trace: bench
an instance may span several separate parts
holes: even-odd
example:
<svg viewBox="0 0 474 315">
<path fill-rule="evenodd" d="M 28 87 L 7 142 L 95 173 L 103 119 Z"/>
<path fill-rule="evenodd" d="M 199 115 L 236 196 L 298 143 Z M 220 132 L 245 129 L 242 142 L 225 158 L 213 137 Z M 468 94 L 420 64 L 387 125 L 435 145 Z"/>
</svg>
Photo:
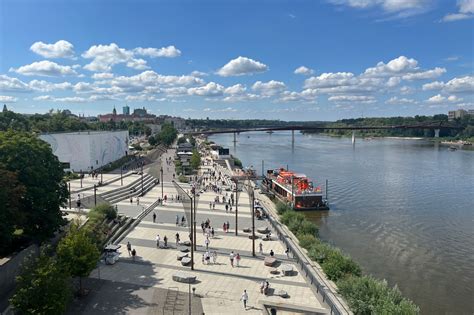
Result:
<svg viewBox="0 0 474 315">
<path fill-rule="evenodd" d="M 186 283 L 193 283 L 195 282 L 197 277 L 187 273 L 183 272 L 177 272 L 172 275 L 172 279 L 177 282 Z"/>
</svg>

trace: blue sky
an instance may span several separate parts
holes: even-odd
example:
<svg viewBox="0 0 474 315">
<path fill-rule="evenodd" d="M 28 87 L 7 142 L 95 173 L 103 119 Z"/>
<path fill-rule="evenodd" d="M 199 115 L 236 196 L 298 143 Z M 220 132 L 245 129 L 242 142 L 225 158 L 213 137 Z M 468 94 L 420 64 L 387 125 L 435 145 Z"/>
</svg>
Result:
<svg viewBox="0 0 474 315">
<path fill-rule="evenodd" d="M 152 113 L 202 118 L 267 118 L 287 120 L 329 120 L 342 118 L 446 113 L 449 109 L 474 107 L 473 41 L 474 19 L 474 0 L 447 1 L 437 0 L 349 0 L 241 1 L 46 1 L 0 0 L 0 101 L 15 111 L 29 113 L 68 108 L 75 113 L 90 115 L 110 112 L 114 106 L 119 110 L 126 104 L 133 108 L 146 106 Z"/>
</svg>

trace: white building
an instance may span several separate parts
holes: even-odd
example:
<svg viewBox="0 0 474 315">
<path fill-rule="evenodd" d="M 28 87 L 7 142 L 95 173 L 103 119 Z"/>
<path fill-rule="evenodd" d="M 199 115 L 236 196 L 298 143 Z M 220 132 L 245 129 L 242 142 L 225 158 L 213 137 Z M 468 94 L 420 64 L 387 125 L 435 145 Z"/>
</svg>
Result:
<svg viewBox="0 0 474 315">
<path fill-rule="evenodd" d="M 39 136 L 40 139 L 50 144 L 52 148 L 53 154 L 57 156 L 60 162 L 64 163 L 65 170 L 70 170 L 76 172 L 82 171 L 86 172 L 95 169 L 99 168 L 128 154 L 129 135 L 128 131 L 86 131 L 84 132 L 58 133 L 44 134 Z"/>
</svg>

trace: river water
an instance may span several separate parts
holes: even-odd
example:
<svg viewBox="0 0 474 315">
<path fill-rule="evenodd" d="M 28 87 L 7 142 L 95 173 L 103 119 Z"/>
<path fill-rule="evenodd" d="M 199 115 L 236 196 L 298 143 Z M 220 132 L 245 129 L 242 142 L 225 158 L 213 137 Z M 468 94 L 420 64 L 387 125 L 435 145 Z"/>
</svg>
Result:
<svg viewBox="0 0 474 315">
<path fill-rule="evenodd" d="M 307 216 L 319 225 L 321 238 L 342 249 L 356 260 L 366 272 L 387 280 L 390 285 L 397 285 L 404 294 L 420 306 L 423 314 L 474 314 L 474 151 L 458 150 L 453 152 L 432 142 L 423 140 L 403 140 L 389 139 L 357 140 L 353 147 L 349 138 L 337 138 L 320 135 L 303 135 L 295 132 L 295 144 L 292 148 L 290 132 L 276 132 L 272 134 L 260 133 L 241 133 L 234 147 L 232 134 L 215 135 L 209 139 L 228 148 L 247 166 L 253 165 L 260 173 L 263 159 L 267 169 L 289 166 L 290 170 L 304 173 L 318 184 L 329 180 L 328 192 L 331 210 L 324 212 L 306 212 Z"/>
</svg>

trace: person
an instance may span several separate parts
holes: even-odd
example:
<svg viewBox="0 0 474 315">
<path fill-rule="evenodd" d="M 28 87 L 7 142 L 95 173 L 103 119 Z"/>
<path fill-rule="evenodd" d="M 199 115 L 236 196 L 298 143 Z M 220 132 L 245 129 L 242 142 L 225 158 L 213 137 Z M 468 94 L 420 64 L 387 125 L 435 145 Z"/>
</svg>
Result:
<svg viewBox="0 0 474 315">
<path fill-rule="evenodd" d="M 230 228 L 230 224 L 229 221 L 227 221 L 226 228 L 226 229 L 228 232 Z"/>
<path fill-rule="evenodd" d="M 212 207 L 212 202 L 209 202 L 209 208 L 211 211 Z"/>
<path fill-rule="evenodd" d="M 135 248 L 134 250 L 133 248 L 131 252 L 133 261 L 135 261 L 136 252 Z"/>
<path fill-rule="evenodd" d="M 179 233 L 177 232 L 175 236 L 176 242 L 176 246 L 178 247 L 180 239 Z"/>
<path fill-rule="evenodd" d="M 227 231 L 226 228 L 226 224 L 224 221 L 223 226 L 223 230 L 226 234 Z"/>
<path fill-rule="evenodd" d="M 247 304 L 248 298 L 249 300 L 248 294 L 246 290 L 245 289 L 241 297 L 241 301 L 243 301 L 244 309 L 247 310 Z"/>
<path fill-rule="evenodd" d="M 136 200 L 136 204 L 139 205 L 139 197 L 137 197 Z"/>
<path fill-rule="evenodd" d="M 259 251 L 262 256 L 263 254 L 263 245 L 261 241 L 259 244 Z"/>
<path fill-rule="evenodd" d="M 206 249 L 207 251 L 210 243 L 210 242 L 209 238 L 206 238 L 205 243 Z"/>
<path fill-rule="evenodd" d="M 225 206 L 226 213 L 227 213 L 229 208 L 227 204 Z"/>
<path fill-rule="evenodd" d="M 210 262 L 210 255 L 209 251 L 206 251 L 205 256 L 206 264 L 208 264 L 209 266 Z"/>
<path fill-rule="evenodd" d="M 130 197 L 130 203 L 133 203 L 133 197 Z"/>
<path fill-rule="evenodd" d="M 289 255 L 290 251 L 288 246 L 285 251 L 285 253 L 288 259 L 289 257 L 290 259 Z"/>
<path fill-rule="evenodd" d="M 213 239 L 215 235 L 215 233 L 214 229 L 212 226 L 211 233 Z"/>
<path fill-rule="evenodd" d="M 160 238 L 159 234 L 157 234 L 156 239 L 156 246 L 159 247 L 160 242 Z"/>
<path fill-rule="evenodd" d="M 270 250 L 270 256 L 273 257 L 274 255 L 274 251 L 272 250 Z"/>
<path fill-rule="evenodd" d="M 167 241 L 168 239 L 166 235 L 165 234 L 163 241 L 164 239 L 164 247 L 167 248 Z"/>
<path fill-rule="evenodd" d="M 232 251 L 229 256 L 230 260 L 231 266 L 234 267 L 234 256 L 235 256 L 233 251 Z"/>
<path fill-rule="evenodd" d="M 127 245 L 127 250 L 130 257 L 131 254 L 131 250 L 132 250 L 130 242 L 128 240 Z"/>
<path fill-rule="evenodd" d="M 213 262 L 215 265 L 217 262 L 217 252 L 215 249 L 212 254 Z"/>
<path fill-rule="evenodd" d="M 239 253 L 237 253 L 236 256 L 236 266 L 239 267 L 240 265 L 240 263 L 241 257 Z"/>
<path fill-rule="evenodd" d="M 263 280 L 260 285 L 260 293 L 263 294 L 264 292 L 266 282 Z"/>
<path fill-rule="evenodd" d="M 177 213 L 176 218 L 176 226 L 178 226 L 179 222 L 179 216 Z M 184 217 L 183 216 L 183 218 L 184 218 Z"/>
<path fill-rule="evenodd" d="M 214 211 L 215 209 L 215 201 L 212 205 L 213 209 Z"/>
<path fill-rule="evenodd" d="M 153 212 L 153 223 L 155 223 L 156 219 L 156 214 L 157 213 Z"/>
<path fill-rule="evenodd" d="M 185 218 L 183 214 L 181 221 L 181 225 L 184 225 L 185 223 Z"/>
<path fill-rule="evenodd" d="M 267 281 L 265 281 L 264 292 L 265 295 L 269 294 L 268 293 L 269 286 L 269 282 Z"/>
</svg>

